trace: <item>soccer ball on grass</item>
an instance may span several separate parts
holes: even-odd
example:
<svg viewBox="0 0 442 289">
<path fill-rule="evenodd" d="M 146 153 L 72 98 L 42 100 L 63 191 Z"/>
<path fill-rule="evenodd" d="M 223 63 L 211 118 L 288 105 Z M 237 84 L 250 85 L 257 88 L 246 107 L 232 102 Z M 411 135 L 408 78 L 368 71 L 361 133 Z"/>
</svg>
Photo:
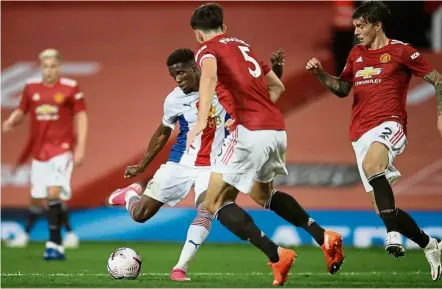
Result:
<svg viewBox="0 0 442 289">
<path fill-rule="evenodd" d="M 118 248 L 111 254 L 108 260 L 107 269 L 112 278 L 117 279 L 136 279 L 140 275 L 141 271 L 141 267 L 142 263 L 141 258 L 133 249 L 127 248 Z"/>
</svg>

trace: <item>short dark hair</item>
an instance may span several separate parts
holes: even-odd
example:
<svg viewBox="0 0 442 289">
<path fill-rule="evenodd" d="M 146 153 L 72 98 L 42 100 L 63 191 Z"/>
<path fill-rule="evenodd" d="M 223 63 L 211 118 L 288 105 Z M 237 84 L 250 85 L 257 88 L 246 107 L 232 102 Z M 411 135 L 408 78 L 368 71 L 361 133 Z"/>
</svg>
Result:
<svg viewBox="0 0 442 289">
<path fill-rule="evenodd" d="M 219 5 L 215 3 L 209 3 L 201 6 L 196 9 L 193 14 L 190 21 L 191 27 L 195 30 L 197 29 L 205 31 L 216 30 L 222 27 L 223 23 L 223 8 Z"/>
<path fill-rule="evenodd" d="M 373 24 L 377 22 L 381 22 L 384 28 L 387 26 L 391 15 L 390 11 L 387 5 L 381 1 L 366 1 L 361 3 L 357 9 L 353 12 L 352 18 L 355 19 L 363 18 L 367 22 Z"/>
<path fill-rule="evenodd" d="M 194 56 L 194 52 L 190 49 L 186 48 L 181 48 L 174 50 L 168 57 L 166 62 L 168 67 L 176 64 L 179 63 L 185 63 L 190 61 L 195 62 Z"/>
</svg>

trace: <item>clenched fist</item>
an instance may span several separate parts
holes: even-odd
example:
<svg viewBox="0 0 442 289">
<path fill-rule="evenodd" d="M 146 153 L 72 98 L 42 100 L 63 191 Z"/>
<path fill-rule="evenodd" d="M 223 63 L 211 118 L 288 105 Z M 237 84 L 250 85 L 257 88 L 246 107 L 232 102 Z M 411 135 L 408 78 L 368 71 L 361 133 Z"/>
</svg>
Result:
<svg viewBox="0 0 442 289">
<path fill-rule="evenodd" d="M 309 60 L 306 65 L 306 70 L 310 72 L 314 75 L 318 75 L 318 74 L 323 72 L 323 69 L 321 64 L 319 60 L 315 58 L 313 58 Z"/>
</svg>

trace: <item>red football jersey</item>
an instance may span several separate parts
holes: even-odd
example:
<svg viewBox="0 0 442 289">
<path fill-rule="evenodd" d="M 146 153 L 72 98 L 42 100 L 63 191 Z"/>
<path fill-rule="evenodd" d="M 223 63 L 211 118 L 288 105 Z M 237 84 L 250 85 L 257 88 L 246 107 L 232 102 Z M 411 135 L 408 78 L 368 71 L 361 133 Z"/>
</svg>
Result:
<svg viewBox="0 0 442 289">
<path fill-rule="evenodd" d="M 350 130 L 350 140 L 355 141 L 361 137 L 364 133 L 386 121 L 392 120 L 402 124 L 406 133 L 407 118 L 406 107 L 406 101 L 408 90 L 410 80 L 413 74 L 417 76 L 422 77 L 431 72 L 433 68 L 415 48 L 408 44 L 395 40 L 389 40 L 388 45 L 376 50 L 370 50 L 361 45 L 354 46 L 347 59 L 346 65 L 340 76 L 342 80 L 353 83 L 354 97 Z"/>
<path fill-rule="evenodd" d="M 41 80 L 29 81 L 24 88 L 19 108 L 29 115 L 31 124 L 31 135 L 29 148 L 32 152 L 33 158 L 40 161 L 46 161 L 54 157 L 67 151 L 71 151 L 75 143 L 74 122 L 74 118 L 75 114 L 86 109 L 84 97 L 76 81 L 68 78 L 62 78 L 53 86 L 44 85 Z"/>
<path fill-rule="evenodd" d="M 216 88 L 216 92 L 221 103 L 226 110 L 235 120 L 235 125 L 242 125 L 250 130 L 284 130 L 285 126 L 283 117 L 280 111 L 270 98 L 266 83 L 265 76 L 271 69 L 257 58 L 255 54 L 249 45 L 240 39 L 229 37 L 223 34 L 201 44 L 195 56 L 196 63 L 201 67 L 201 63 L 204 58 L 211 57 L 217 59 L 218 81 Z"/>
</svg>

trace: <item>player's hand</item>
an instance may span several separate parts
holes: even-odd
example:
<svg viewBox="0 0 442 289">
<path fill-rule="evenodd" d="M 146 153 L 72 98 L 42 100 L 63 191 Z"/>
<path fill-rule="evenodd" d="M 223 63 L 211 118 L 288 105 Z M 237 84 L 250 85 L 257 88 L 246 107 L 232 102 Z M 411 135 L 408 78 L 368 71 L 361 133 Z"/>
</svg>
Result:
<svg viewBox="0 0 442 289">
<path fill-rule="evenodd" d="M 227 120 L 225 124 L 225 129 L 226 127 L 227 131 L 231 132 L 231 130 L 232 126 L 235 121 L 234 119 L 230 119 L 228 120 Z"/>
<path fill-rule="evenodd" d="M 306 70 L 310 72 L 314 75 L 318 75 L 319 73 L 323 72 L 323 69 L 321 64 L 319 60 L 315 58 L 313 58 L 308 61 L 306 66 Z"/>
<path fill-rule="evenodd" d="M 10 132 L 13 128 L 12 122 L 11 122 L 8 120 L 7 120 L 3 122 L 2 128 L 3 132 L 8 133 L 6 132 Z"/>
<path fill-rule="evenodd" d="M 194 140 L 198 134 L 199 135 L 204 130 L 207 124 L 206 122 L 205 124 L 199 123 L 197 122 L 193 128 L 188 132 L 187 137 L 186 148 L 186 152 L 187 152 L 191 149 L 189 148 L 194 148 L 192 144 L 193 144 Z"/>
<path fill-rule="evenodd" d="M 285 64 L 284 63 L 286 56 L 283 50 L 283 49 L 279 48 L 276 52 L 273 52 L 270 58 L 270 59 L 272 66 L 277 65 L 281 66 Z"/>
<path fill-rule="evenodd" d="M 144 167 L 143 167 L 139 165 L 132 165 L 127 167 L 124 174 L 124 178 L 132 178 L 141 174 L 144 173 L 145 170 Z"/>
<path fill-rule="evenodd" d="M 80 145 L 79 145 L 75 148 L 74 155 L 74 163 L 75 167 L 78 167 L 82 165 L 84 158 L 85 154 L 85 150 L 84 146 Z"/>
<path fill-rule="evenodd" d="M 442 115 L 439 115 L 438 118 L 437 123 L 437 127 L 442 138 Z"/>
</svg>

